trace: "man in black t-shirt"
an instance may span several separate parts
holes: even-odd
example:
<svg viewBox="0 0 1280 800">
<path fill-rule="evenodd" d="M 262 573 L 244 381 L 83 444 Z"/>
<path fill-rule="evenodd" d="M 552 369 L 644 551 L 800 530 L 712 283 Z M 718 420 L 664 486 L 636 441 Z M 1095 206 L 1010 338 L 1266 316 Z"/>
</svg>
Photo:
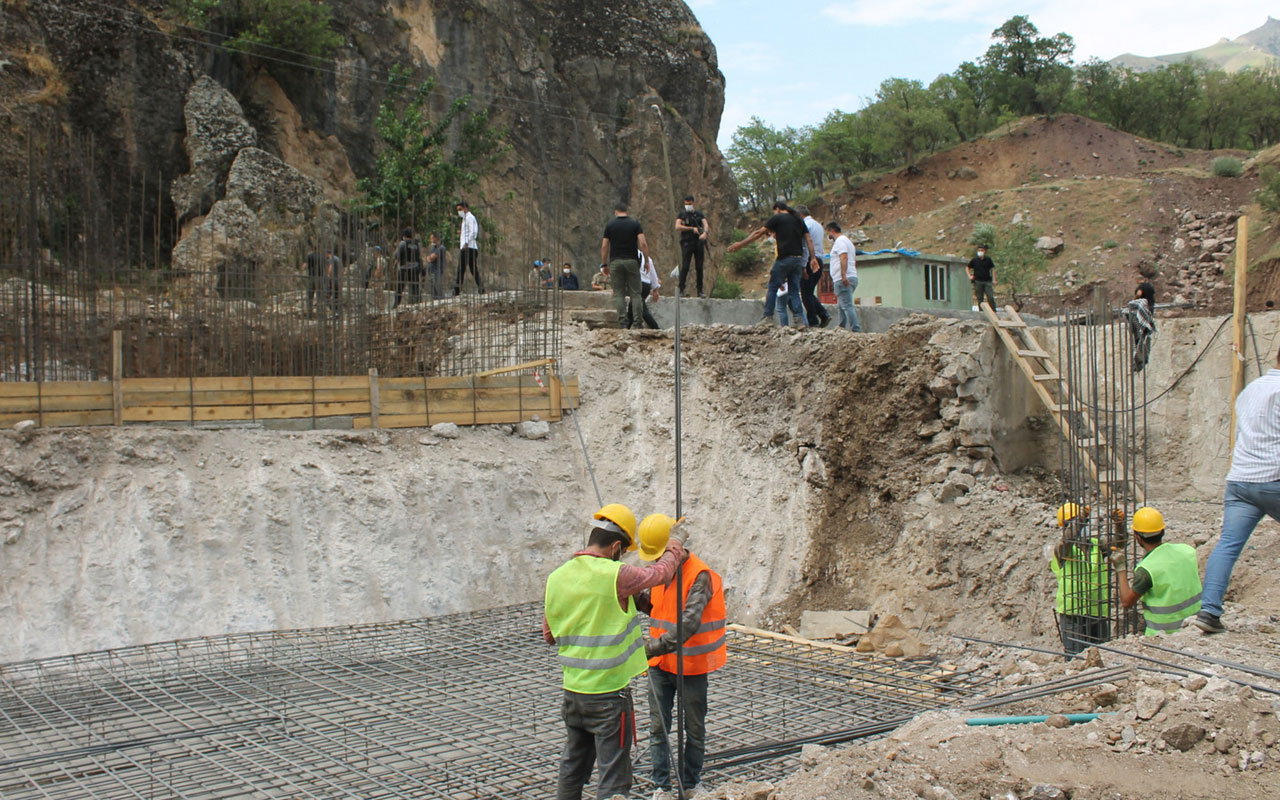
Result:
<svg viewBox="0 0 1280 800">
<path fill-rule="evenodd" d="M 405 228 L 402 232 L 402 239 L 393 255 L 398 266 L 398 274 L 392 309 L 399 306 L 404 290 L 408 287 L 411 305 L 420 302 L 421 293 L 422 251 L 420 240 L 415 237 L 411 228 Z"/>
<path fill-rule="evenodd" d="M 447 252 L 442 243 L 440 234 L 432 232 L 429 238 L 430 245 L 425 258 L 425 267 L 428 280 L 428 290 L 432 299 L 440 299 L 444 297 L 444 280 L 446 256 Z"/>
<path fill-rule="evenodd" d="M 675 222 L 675 228 L 679 232 L 682 255 L 682 259 L 679 277 L 679 287 L 681 294 L 685 293 L 691 257 L 694 261 L 696 268 L 696 288 L 699 297 L 706 297 L 703 286 L 703 270 L 708 231 L 708 223 L 704 215 L 695 208 L 693 195 L 685 195 L 683 210 L 679 213 Z"/>
<path fill-rule="evenodd" d="M 784 283 L 793 288 L 786 295 L 792 314 L 792 327 L 807 327 L 799 288 L 805 263 L 804 254 L 807 245 L 811 268 L 820 270 L 820 265 L 815 255 L 816 247 L 801 217 L 783 202 L 778 200 L 773 206 L 774 215 L 744 239 L 729 246 L 728 251 L 733 252 L 773 233 L 776 242 L 777 257 L 771 269 L 763 316 L 760 324 L 772 325 L 778 290 Z"/>
<path fill-rule="evenodd" d="M 327 248 L 323 255 L 316 251 L 309 253 L 304 260 L 308 279 L 307 285 L 305 309 L 307 317 L 313 317 L 313 305 L 318 293 L 321 301 L 328 300 L 330 310 L 336 314 L 338 310 L 339 276 L 341 261 L 334 254 L 334 248 Z"/>
<path fill-rule="evenodd" d="M 994 263 L 988 255 L 985 246 L 979 246 L 976 251 L 976 256 L 967 264 L 967 271 L 970 278 L 976 305 L 980 307 L 984 299 L 993 310 L 997 308 L 994 293 L 994 284 L 996 280 Z"/>
<path fill-rule="evenodd" d="M 632 308 L 643 308 L 643 300 L 640 269 L 640 263 L 636 256 L 637 250 L 648 258 L 647 243 L 640 223 L 628 216 L 627 204 L 619 203 L 615 208 L 615 216 L 605 227 L 602 241 L 601 261 L 609 266 L 610 278 L 614 301 L 620 327 L 629 327 L 627 313 L 629 300 Z M 633 323 L 636 328 L 640 326 L 640 321 L 637 317 Z"/>
</svg>

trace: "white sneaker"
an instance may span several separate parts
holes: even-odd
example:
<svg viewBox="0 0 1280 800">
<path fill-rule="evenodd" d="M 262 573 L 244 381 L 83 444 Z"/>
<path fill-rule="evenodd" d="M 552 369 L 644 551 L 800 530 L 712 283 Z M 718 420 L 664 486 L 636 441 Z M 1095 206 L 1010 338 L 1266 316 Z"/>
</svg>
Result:
<svg viewBox="0 0 1280 800">
<path fill-rule="evenodd" d="M 651 800 L 671 800 L 672 794 L 666 790 L 658 789 L 653 794 Z"/>
</svg>

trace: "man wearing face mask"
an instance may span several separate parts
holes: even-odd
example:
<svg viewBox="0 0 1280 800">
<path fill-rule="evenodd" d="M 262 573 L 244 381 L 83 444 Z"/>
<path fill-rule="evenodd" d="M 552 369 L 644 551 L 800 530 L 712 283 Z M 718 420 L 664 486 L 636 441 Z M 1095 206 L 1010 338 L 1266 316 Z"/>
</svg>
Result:
<svg viewBox="0 0 1280 800">
<path fill-rule="evenodd" d="M 579 282 L 575 273 L 573 272 L 570 264 L 567 262 L 563 264 L 561 276 L 557 280 L 557 287 L 562 290 L 570 290 L 575 291 L 579 289 Z"/>
<path fill-rule="evenodd" d="M 477 287 L 477 291 L 483 295 L 484 291 L 478 268 L 478 249 L 477 240 L 479 233 L 479 226 L 475 216 L 470 212 L 468 204 L 464 201 L 459 201 L 456 205 L 456 210 L 461 221 L 459 265 L 456 278 L 454 295 L 458 296 L 461 292 L 466 273 L 469 268 Z"/>
<path fill-rule="evenodd" d="M 632 678 L 645 672 L 648 666 L 635 598 L 644 590 L 668 583 L 686 554 L 680 541 L 669 540 L 661 558 L 648 568 L 620 564 L 623 552 L 637 549 L 635 515 L 625 506 L 612 502 L 595 513 L 587 545 L 548 576 L 544 598 L 543 640 L 557 646 L 563 684 L 562 715 L 568 736 L 561 759 L 556 800 L 579 800 L 595 764 L 599 763 L 598 799 L 628 795 L 632 784 L 631 749 L 635 741 L 635 718 L 630 685 Z"/>
<path fill-rule="evenodd" d="M 694 261 L 696 272 L 696 288 L 699 297 L 706 297 L 703 286 L 703 273 L 708 231 L 708 223 L 704 215 L 695 209 L 693 195 L 685 195 L 683 209 L 677 216 L 675 227 L 680 234 L 682 257 L 679 279 L 679 286 L 682 296 L 685 292 L 691 257 Z"/>
<path fill-rule="evenodd" d="M 996 280 L 994 263 L 988 255 L 985 246 L 979 246 L 976 251 L 976 256 L 967 264 L 967 271 L 970 278 L 976 305 L 980 307 L 984 299 L 993 310 L 997 308 L 994 293 L 994 284 Z"/>
</svg>

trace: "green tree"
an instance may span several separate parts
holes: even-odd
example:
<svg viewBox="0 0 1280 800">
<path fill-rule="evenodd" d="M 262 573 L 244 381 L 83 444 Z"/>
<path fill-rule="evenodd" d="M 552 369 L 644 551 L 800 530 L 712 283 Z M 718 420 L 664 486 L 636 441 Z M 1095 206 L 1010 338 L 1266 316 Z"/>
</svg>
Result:
<svg viewBox="0 0 1280 800">
<path fill-rule="evenodd" d="M 932 102 L 937 106 L 952 129 L 957 139 L 962 142 L 967 141 L 980 133 L 980 111 L 970 84 L 956 75 L 940 75 L 928 87 Z"/>
<path fill-rule="evenodd" d="M 332 29 L 332 12 L 327 4 L 318 0 L 170 0 L 173 15 L 187 24 L 222 37 L 220 42 L 223 46 L 257 55 L 280 55 L 276 50 L 327 58 L 343 43 L 343 37 Z"/>
<path fill-rule="evenodd" d="M 1071 64 L 1075 41 L 1063 32 L 1049 37 L 1038 37 L 1039 30 L 1026 17 L 1018 14 L 991 33 L 995 43 L 989 47 L 983 58 L 983 64 L 990 70 L 994 88 L 993 106 L 1007 106 L 1017 114 L 1052 114 L 1059 110 L 1070 88 L 1072 75 Z"/>
<path fill-rule="evenodd" d="M 374 123 L 380 144 L 373 175 L 360 181 L 358 207 L 381 218 L 392 229 L 408 224 L 420 232 L 440 232 L 451 246 L 458 243 L 448 240 L 458 228 L 451 223 L 456 202 L 467 192 L 472 191 L 507 151 L 505 130 L 492 127 L 487 111 L 465 113 L 471 101 L 468 95 L 452 101 L 442 115 L 432 120 L 428 105 L 435 88 L 434 78 L 413 85 L 405 68 L 395 66 L 387 85 L 387 91 Z M 474 202 L 471 206 L 484 233 L 480 244 L 492 253 L 498 240 L 492 222 Z"/>
<path fill-rule="evenodd" d="M 909 166 L 913 166 L 919 151 L 935 146 L 947 138 L 948 125 L 944 114 L 933 102 L 920 81 L 892 78 L 881 83 L 876 93 L 876 102 L 862 112 L 870 115 L 876 126 L 878 150 L 892 160 L 901 160 Z"/>
<path fill-rule="evenodd" d="M 874 146 L 873 135 L 865 116 L 834 110 L 813 131 L 811 138 L 812 158 L 821 161 L 829 174 L 840 177 L 846 189 L 852 189 L 851 179 L 854 174 L 871 166 L 874 162 Z"/>
<path fill-rule="evenodd" d="M 793 128 L 776 129 L 753 115 L 749 124 L 739 127 L 734 133 L 726 153 L 728 162 L 737 179 L 741 198 L 752 209 L 757 211 L 780 197 L 790 197 L 794 189 L 801 153 L 796 144 L 797 134 Z"/>
</svg>

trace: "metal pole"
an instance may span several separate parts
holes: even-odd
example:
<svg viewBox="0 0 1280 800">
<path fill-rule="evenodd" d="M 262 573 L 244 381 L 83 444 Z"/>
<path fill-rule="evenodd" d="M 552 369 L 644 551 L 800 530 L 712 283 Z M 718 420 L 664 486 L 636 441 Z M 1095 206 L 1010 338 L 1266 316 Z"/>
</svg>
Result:
<svg viewBox="0 0 1280 800">
<path fill-rule="evenodd" d="M 1248 220 L 1247 216 L 1241 216 L 1237 222 L 1237 237 L 1236 235 L 1233 317 L 1232 381 L 1231 386 L 1229 442 L 1233 452 L 1236 430 L 1235 402 L 1245 384 L 1245 329 L 1247 289 L 1247 270 Z"/>
</svg>

